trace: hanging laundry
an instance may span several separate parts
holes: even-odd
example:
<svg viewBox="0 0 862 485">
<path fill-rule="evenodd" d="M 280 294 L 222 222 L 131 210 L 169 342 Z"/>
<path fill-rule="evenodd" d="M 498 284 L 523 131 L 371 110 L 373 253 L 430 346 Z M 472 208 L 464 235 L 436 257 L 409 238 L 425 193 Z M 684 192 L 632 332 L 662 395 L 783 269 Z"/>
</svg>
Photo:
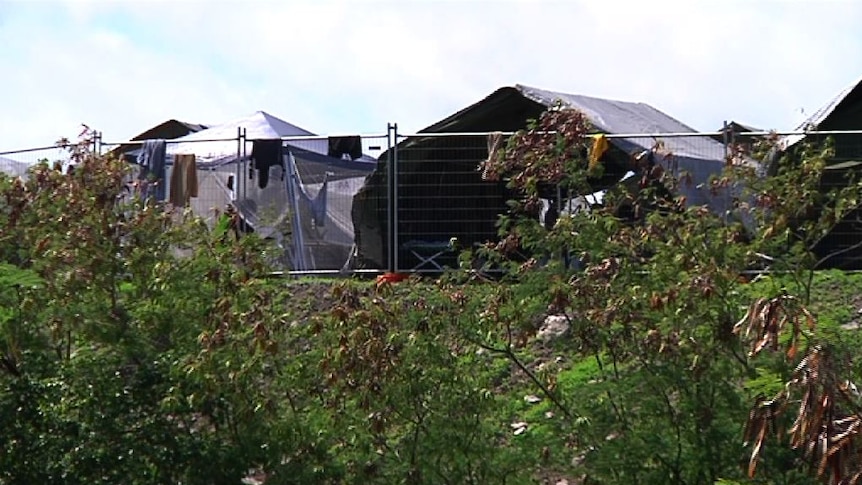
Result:
<svg viewBox="0 0 862 485">
<path fill-rule="evenodd" d="M 180 154 L 174 156 L 174 163 L 170 183 L 170 190 L 169 201 L 176 207 L 184 207 L 188 205 L 191 197 L 198 197 L 198 183 L 197 176 L 196 159 L 194 154 Z"/>
<path fill-rule="evenodd" d="M 609 149 L 609 142 L 604 134 L 592 135 L 593 143 L 589 155 L 589 161 L 588 170 L 592 171 L 599 165 L 601 156 Z"/>
<path fill-rule="evenodd" d="M 166 144 L 164 139 L 146 140 L 145 141 L 137 158 L 137 164 L 141 167 L 139 179 L 147 180 L 150 188 L 147 192 L 146 196 L 154 196 L 157 200 L 161 201 L 165 199 L 166 192 L 165 187 L 165 168 Z M 153 185 L 155 185 L 155 191 L 151 190 Z"/>
<path fill-rule="evenodd" d="M 362 157 L 362 145 L 360 136 L 347 136 L 343 137 L 328 137 L 328 156 L 341 159 L 346 153 L 352 161 Z"/>
<path fill-rule="evenodd" d="M 270 168 L 273 166 L 284 166 L 283 157 L 283 144 L 281 139 L 267 139 L 263 140 L 254 140 L 253 142 L 251 157 L 258 172 L 258 187 L 262 189 L 268 185 Z"/>
<path fill-rule="evenodd" d="M 143 194 L 144 197 L 153 197 L 159 201 L 165 200 L 165 177 L 166 173 L 165 168 L 165 140 L 159 139 L 145 141 L 138 156 L 137 161 L 141 168 L 139 174 L 139 178 L 145 180 L 145 184 L 146 190 Z"/>
</svg>

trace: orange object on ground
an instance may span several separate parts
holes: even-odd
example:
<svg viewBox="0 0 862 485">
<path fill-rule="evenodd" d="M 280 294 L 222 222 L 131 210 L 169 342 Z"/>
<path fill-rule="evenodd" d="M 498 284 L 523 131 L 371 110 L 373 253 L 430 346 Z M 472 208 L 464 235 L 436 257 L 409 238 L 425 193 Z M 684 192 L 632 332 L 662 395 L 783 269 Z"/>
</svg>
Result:
<svg viewBox="0 0 862 485">
<path fill-rule="evenodd" d="M 403 273 L 393 273 L 389 272 L 378 276 L 376 279 L 376 285 L 379 286 L 383 284 L 392 283 L 396 283 L 405 280 L 409 278 L 409 274 Z"/>
</svg>

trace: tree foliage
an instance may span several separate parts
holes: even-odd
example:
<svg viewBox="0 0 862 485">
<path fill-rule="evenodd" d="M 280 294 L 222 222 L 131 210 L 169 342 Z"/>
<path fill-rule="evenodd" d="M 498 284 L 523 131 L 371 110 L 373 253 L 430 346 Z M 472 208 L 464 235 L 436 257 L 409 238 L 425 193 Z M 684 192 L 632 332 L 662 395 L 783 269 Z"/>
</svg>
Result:
<svg viewBox="0 0 862 485">
<path fill-rule="evenodd" d="M 860 185 L 851 179 L 843 187 L 827 190 L 820 183 L 832 152 L 826 147 L 805 146 L 800 152 L 764 162 L 746 157 L 729 157 L 725 172 L 710 181 L 708 189 L 733 194 L 737 201 L 729 213 L 719 214 L 706 207 L 688 206 L 684 198 L 666 196 L 687 179 L 667 171 L 646 170 L 631 159 L 638 182 L 634 191 L 622 185 L 607 192 L 604 205 L 561 215 L 552 229 L 543 228 L 529 209 L 501 220 L 501 238 L 532 250 L 534 259 L 509 266 L 513 280 L 530 287 L 530 299 L 539 301 L 540 315 L 564 315 L 572 330 L 562 346 L 570 355 L 597 363 L 590 384 L 563 394 L 552 384 L 566 374 L 558 372 L 544 388 L 577 429 L 583 477 L 605 483 L 714 483 L 720 480 L 758 479 L 753 473 L 758 462 L 761 475 L 786 484 L 800 479 L 795 463 L 808 460 L 816 477 L 856 481 L 856 398 L 840 364 L 853 355 L 834 351 L 838 346 L 815 331 L 816 317 L 807 310 L 814 270 L 826 260 L 813 256 L 817 243 L 859 204 Z M 515 209 L 526 209 L 540 197 L 542 182 L 562 187 L 565 194 L 590 194 L 587 127 L 580 112 L 556 108 L 510 139 L 506 152 L 486 162 L 485 171 L 508 181 L 524 197 Z M 739 318 L 753 296 L 745 283 L 749 270 L 782 271 L 791 283 L 755 300 L 744 319 Z M 491 299 L 487 311 L 497 316 L 491 325 L 523 333 L 515 341 L 528 342 L 537 328 L 507 319 L 498 299 Z M 764 453 L 763 445 L 771 432 L 790 436 L 789 447 Z M 798 404 L 796 421 L 783 433 L 783 411 Z M 749 464 L 744 471 L 739 443 L 743 438 L 751 446 Z M 673 161 L 660 141 L 651 150 L 659 159 Z M 759 355 L 781 348 L 783 359 Z M 622 201 L 635 209 L 624 215 L 617 209 Z M 497 246 L 498 259 L 506 261 L 505 243 Z M 572 272 L 566 262 L 575 260 L 584 268 Z"/>
<path fill-rule="evenodd" d="M 841 329 L 831 301 L 817 302 L 815 269 L 825 261 L 812 252 L 824 235 L 859 204 L 860 186 L 854 181 L 830 191 L 819 184 L 831 156 L 830 147 L 809 147 L 781 159 L 729 158 L 726 171 L 709 182 L 710 191 L 727 191 L 738 199 L 730 213 L 718 214 L 673 196 L 686 177 L 632 160 L 633 182 L 612 187 L 592 210 L 564 211 L 550 228 L 535 217 L 548 193 L 589 194 L 606 167 L 589 161 L 588 124 L 582 113 L 555 107 L 509 139 L 504 149 L 481 166 L 485 178 L 506 181 L 518 197 L 500 220 L 500 240 L 462 258 L 469 268 L 431 281 L 417 277 L 375 285 L 362 281 L 291 281 L 269 279 L 266 244 L 254 236 L 238 234 L 237 214 L 225 209 L 212 227 L 192 215 L 138 196 L 125 164 L 89 152 L 87 139 L 72 147 L 73 172 L 40 163 L 25 180 L 0 177 L 0 478 L 0 483 L 465 483 L 741 483 L 809 483 L 812 476 L 838 484 L 859 479 L 859 397 L 855 384 L 859 338 Z M 567 332 L 551 340 L 540 331 L 548 315 L 566 323 Z M 674 155 L 659 140 L 649 153 L 660 162 L 672 164 Z M 476 259 L 502 271 L 487 279 L 474 269 Z"/>
</svg>

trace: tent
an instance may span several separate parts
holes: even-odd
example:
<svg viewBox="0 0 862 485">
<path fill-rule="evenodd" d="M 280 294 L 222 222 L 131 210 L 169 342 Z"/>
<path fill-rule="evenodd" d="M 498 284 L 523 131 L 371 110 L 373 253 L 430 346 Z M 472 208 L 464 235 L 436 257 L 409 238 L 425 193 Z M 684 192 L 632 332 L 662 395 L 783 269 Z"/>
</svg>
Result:
<svg viewBox="0 0 862 485">
<path fill-rule="evenodd" d="M 207 128 L 205 125 L 185 122 L 174 119 L 170 119 L 151 128 L 146 130 L 130 139 L 130 141 L 138 141 L 154 139 L 160 139 L 171 140 L 197 132 Z M 108 156 L 119 156 L 135 150 L 139 145 L 125 144 L 119 144 L 107 153 Z"/>
<path fill-rule="evenodd" d="M 828 136 L 833 139 L 835 154 L 826 170 L 822 183 L 824 190 L 846 185 L 849 176 L 854 176 L 858 179 L 862 174 L 862 134 L 853 133 L 824 135 L 813 133 L 787 135 L 779 140 L 779 148 L 792 156 L 803 140 L 810 142 L 824 142 Z M 862 77 L 839 92 L 793 130 L 799 132 L 862 130 Z M 836 267 L 844 269 L 862 269 L 862 248 L 853 247 L 859 243 L 862 228 L 862 210 L 854 210 L 843 220 L 814 248 L 814 252 L 821 258 L 834 255 L 824 262 L 824 267 Z"/>
<path fill-rule="evenodd" d="M 692 128 L 647 104 L 612 100 L 549 91 L 521 85 L 499 88 L 482 100 L 420 131 L 418 135 L 401 140 L 397 146 L 397 221 L 398 251 L 390 253 L 387 204 L 387 153 L 380 157 L 381 163 L 355 198 L 353 216 L 359 259 L 365 264 L 378 267 L 387 266 L 391 257 L 398 255 L 400 269 L 412 268 L 422 261 L 405 243 L 440 242 L 456 238 L 465 247 L 497 238 L 497 216 L 507 211 L 506 201 L 511 197 L 502 184 L 483 181 L 477 169 L 479 162 L 488 157 L 487 135 L 422 136 L 422 134 L 509 132 L 524 128 L 528 119 L 535 118 L 559 101 L 564 106 L 578 109 L 585 114 L 597 132 L 624 135 L 674 133 L 696 133 Z M 690 204 L 706 204 L 718 212 L 724 212 L 731 204 L 729 193 L 713 194 L 704 185 L 712 175 L 721 172 L 725 164 L 725 147 L 712 138 L 702 137 L 660 137 L 665 149 L 674 156 L 662 161 L 667 169 L 679 174 L 688 173 L 687 183 L 681 185 L 680 190 Z M 606 178 L 600 182 L 605 185 L 621 180 L 629 172 L 631 155 L 653 148 L 660 138 L 652 136 L 627 136 L 610 140 L 612 148 L 604 158 Z"/>
<path fill-rule="evenodd" d="M 313 133 L 262 111 L 257 111 L 251 115 L 226 122 L 185 136 L 175 140 L 177 143 L 170 145 L 167 150 L 168 154 L 195 154 L 199 165 L 216 165 L 225 160 L 230 161 L 236 158 L 238 154 L 238 145 L 237 141 L 239 130 L 244 130 L 246 140 L 269 139 L 288 137 L 314 137 Z M 326 153 L 326 138 L 321 139 L 299 140 L 292 142 L 293 146 L 324 154 Z"/>
<path fill-rule="evenodd" d="M 745 124 L 735 121 L 729 121 L 715 131 L 719 134 L 711 136 L 720 143 L 740 145 L 750 149 L 756 142 L 764 139 L 764 135 L 752 135 L 752 133 L 763 133 L 764 130 Z"/>
<path fill-rule="evenodd" d="M 249 229 L 275 241 L 289 254 L 287 260 L 281 262 L 286 269 L 303 270 L 339 270 L 349 259 L 355 242 L 350 214 L 353 197 L 375 165 L 376 159 L 366 154 L 374 143 L 356 136 L 346 137 L 316 136 L 311 132 L 262 111 L 171 140 L 166 144 L 167 166 L 166 180 L 171 180 L 174 158 L 178 155 L 194 153 L 197 167 L 198 195 L 190 199 L 190 207 L 195 213 L 213 221 L 214 214 L 230 205 L 236 208 Z M 255 144 L 259 141 L 285 139 L 282 144 L 285 156 L 282 164 L 266 168 L 266 173 L 256 168 L 251 159 Z M 355 142 L 350 156 L 337 151 L 345 140 Z M 133 157 L 141 150 L 137 148 L 126 153 Z"/>
<path fill-rule="evenodd" d="M 842 90 L 796 127 L 795 132 L 816 131 L 862 130 L 862 77 Z M 835 142 L 836 155 L 834 161 L 837 163 L 862 159 L 862 135 L 856 134 L 831 135 Z M 782 148 L 788 149 L 805 139 L 817 141 L 822 141 L 826 136 L 803 134 L 785 136 L 781 141 Z"/>
</svg>

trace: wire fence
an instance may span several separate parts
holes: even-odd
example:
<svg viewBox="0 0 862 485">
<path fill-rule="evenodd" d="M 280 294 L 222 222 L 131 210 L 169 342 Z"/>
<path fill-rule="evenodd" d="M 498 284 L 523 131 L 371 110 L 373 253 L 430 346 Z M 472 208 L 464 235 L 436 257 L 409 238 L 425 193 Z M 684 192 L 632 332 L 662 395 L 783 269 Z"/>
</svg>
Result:
<svg viewBox="0 0 862 485">
<path fill-rule="evenodd" d="M 281 157 L 277 163 L 264 164 L 259 161 L 264 139 L 251 139 L 240 129 L 234 137 L 164 140 L 164 174 L 158 183 L 165 186 L 161 196 L 165 203 L 182 203 L 212 224 L 216 215 L 231 206 L 239 212 L 249 230 L 270 241 L 280 256 L 272 262 L 283 274 L 349 274 L 365 272 L 437 272 L 457 265 L 458 250 L 498 240 L 498 217 L 506 212 L 512 195 L 504 183 L 485 180 L 479 166 L 489 155 L 489 139 L 506 133 L 399 133 L 393 124 L 382 134 L 348 136 L 280 136 Z M 607 134 L 606 173 L 594 194 L 548 194 L 537 217 L 544 222 L 550 215 L 602 203 L 603 190 L 626 179 L 638 169 L 635 160 L 647 153 L 666 153 L 674 156 L 656 158 L 664 169 L 689 179 L 678 188 L 691 204 L 706 204 L 721 213 L 732 204 L 732 194 L 710 190 L 707 181 L 725 167 L 729 156 L 752 157 L 760 140 L 779 138 L 787 145 L 803 138 L 819 142 L 831 137 L 834 143 L 833 169 L 828 170 L 822 184 L 835 187 L 846 183 L 848 172 L 858 170 L 856 161 L 862 160 L 862 131 L 798 132 Z M 69 164 L 69 147 L 49 147 L 0 152 L 0 172 L 25 178 L 29 167 L 38 162 Z M 135 170 L 146 141 L 103 142 L 99 136 L 93 146 L 98 152 L 124 158 Z M 168 194 L 176 180 L 189 178 L 181 159 L 194 156 L 195 188 L 185 201 L 175 202 Z M 862 237 L 862 226 L 851 219 L 834 230 L 829 243 L 838 248 L 853 245 Z"/>
<path fill-rule="evenodd" d="M 61 146 L 55 145 L 12 151 L 0 152 L 0 172 L 10 175 L 17 176 L 24 176 L 32 165 L 43 161 L 52 163 L 59 162 L 64 166 L 69 162 L 70 157 L 69 146 Z"/>
</svg>

